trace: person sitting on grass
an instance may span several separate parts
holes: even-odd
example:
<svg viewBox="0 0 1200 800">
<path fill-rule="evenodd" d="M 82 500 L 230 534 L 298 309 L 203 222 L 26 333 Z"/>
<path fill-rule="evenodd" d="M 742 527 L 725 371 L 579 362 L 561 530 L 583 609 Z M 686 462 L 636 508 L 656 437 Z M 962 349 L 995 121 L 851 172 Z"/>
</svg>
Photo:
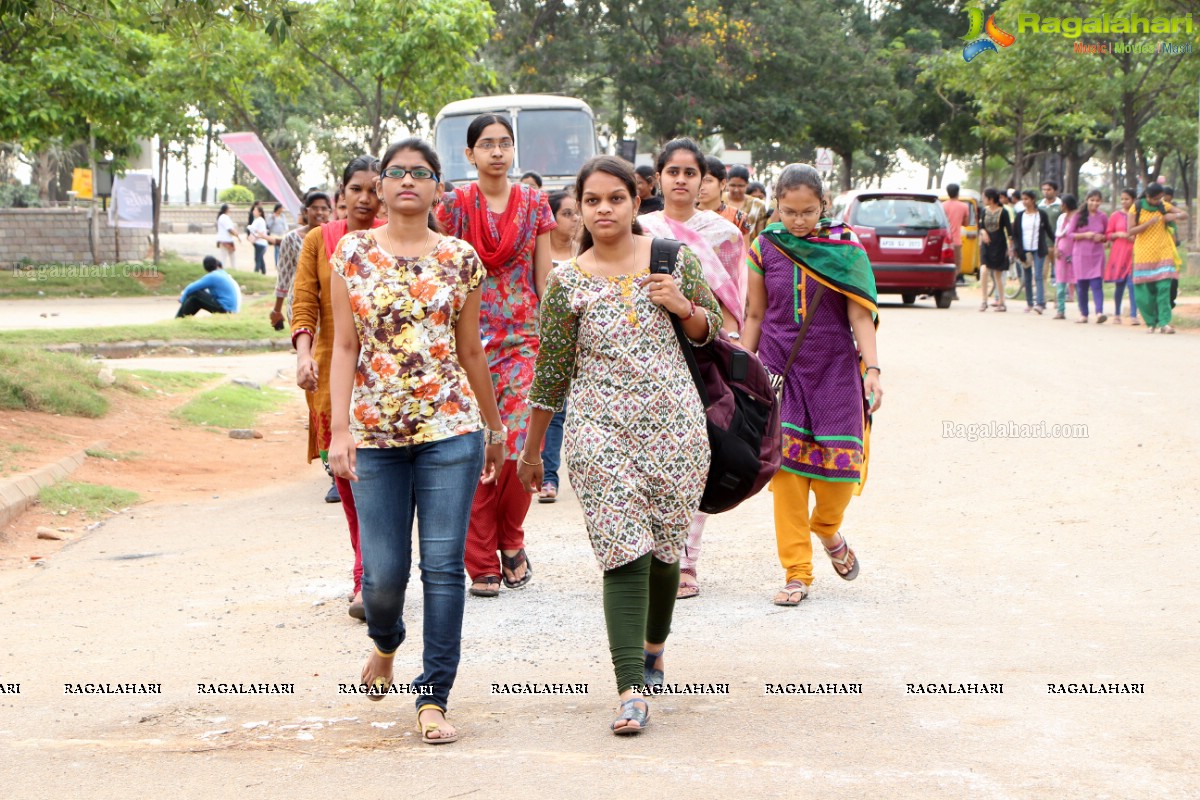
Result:
<svg viewBox="0 0 1200 800">
<path fill-rule="evenodd" d="M 180 295 L 180 307 L 175 317 L 193 316 L 203 309 L 215 314 L 234 313 L 239 312 L 240 298 L 240 290 L 234 279 L 223 269 L 220 261 L 212 256 L 206 256 L 202 261 L 206 274 L 186 287 Z"/>
</svg>

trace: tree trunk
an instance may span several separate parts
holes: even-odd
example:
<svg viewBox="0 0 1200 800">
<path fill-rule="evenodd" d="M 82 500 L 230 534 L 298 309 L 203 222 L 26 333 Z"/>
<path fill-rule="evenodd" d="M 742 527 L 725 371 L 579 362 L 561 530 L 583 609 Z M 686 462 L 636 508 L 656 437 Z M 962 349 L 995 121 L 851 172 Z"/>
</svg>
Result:
<svg viewBox="0 0 1200 800">
<path fill-rule="evenodd" d="M 980 192 L 987 187 L 987 175 L 988 169 L 987 164 L 988 154 L 986 138 L 981 137 L 981 163 L 980 186 Z"/>
<path fill-rule="evenodd" d="M 1136 190 L 1145 174 L 1139 171 L 1138 164 L 1138 128 L 1135 105 L 1136 97 L 1132 90 L 1122 91 L 1121 100 L 1121 123 L 1123 127 L 1123 149 L 1125 157 L 1125 181 Z M 1123 75 L 1128 75 L 1131 70 L 1131 54 L 1122 54 L 1120 61 Z"/>
<path fill-rule="evenodd" d="M 190 206 L 190 169 L 191 165 L 190 156 L 190 146 L 185 146 L 183 153 L 184 175 L 185 206 Z"/>
<path fill-rule="evenodd" d="M 50 154 L 44 151 L 38 154 L 32 170 L 33 178 L 37 185 L 39 201 L 44 205 L 48 205 L 50 197 L 50 184 L 53 177 L 53 172 Z"/>
<path fill-rule="evenodd" d="M 169 194 L 168 182 L 169 176 L 169 143 L 162 143 L 160 147 L 161 155 L 161 164 L 160 173 L 162 176 L 162 191 L 164 200 L 168 202 Z"/>
<path fill-rule="evenodd" d="M 842 191 L 849 191 L 852 187 L 852 181 L 851 172 L 853 160 L 853 152 L 846 152 L 838 154 L 841 156 L 843 169 L 842 170 L 840 187 Z"/>
<path fill-rule="evenodd" d="M 1025 142 L 1024 119 L 1023 109 L 1018 109 L 1016 113 L 1016 122 L 1014 139 L 1013 168 L 1013 183 L 1018 186 L 1022 185 L 1023 172 L 1024 166 L 1024 152 Z"/>
<path fill-rule="evenodd" d="M 201 204 L 206 204 L 208 200 L 209 178 L 212 155 L 213 131 L 213 124 L 210 119 L 207 124 L 205 138 L 205 150 L 203 170 L 203 178 L 201 190 Z M 214 202 L 216 200 L 214 192 Z"/>
</svg>

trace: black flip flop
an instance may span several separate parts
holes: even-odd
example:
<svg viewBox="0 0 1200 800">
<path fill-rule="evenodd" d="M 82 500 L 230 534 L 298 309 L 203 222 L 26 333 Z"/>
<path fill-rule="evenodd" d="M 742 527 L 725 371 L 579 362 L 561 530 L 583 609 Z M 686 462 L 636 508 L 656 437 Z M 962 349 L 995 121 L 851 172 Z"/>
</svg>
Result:
<svg viewBox="0 0 1200 800">
<path fill-rule="evenodd" d="M 518 589 L 523 587 L 528 584 L 533 575 L 531 562 L 530 562 L 523 547 L 514 555 L 510 557 L 501 554 L 502 567 L 507 570 L 514 571 L 524 563 L 526 568 L 524 577 L 517 581 L 511 581 L 505 574 L 503 577 L 503 582 L 506 587 L 510 589 Z"/>
</svg>

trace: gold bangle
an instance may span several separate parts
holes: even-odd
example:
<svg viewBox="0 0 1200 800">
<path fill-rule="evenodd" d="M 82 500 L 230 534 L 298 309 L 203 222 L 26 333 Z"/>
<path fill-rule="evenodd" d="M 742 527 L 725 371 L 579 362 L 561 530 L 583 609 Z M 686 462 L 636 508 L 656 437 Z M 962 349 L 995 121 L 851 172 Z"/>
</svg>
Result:
<svg viewBox="0 0 1200 800">
<path fill-rule="evenodd" d="M 523 458 L 523 455 L 519 454 L 518 458 L 525 465 L 533 467 L 542 466 L 544 462 L 540 460 L 540 461 L 536 463 L 532 463 L 527 461 Z"/>
</svg>

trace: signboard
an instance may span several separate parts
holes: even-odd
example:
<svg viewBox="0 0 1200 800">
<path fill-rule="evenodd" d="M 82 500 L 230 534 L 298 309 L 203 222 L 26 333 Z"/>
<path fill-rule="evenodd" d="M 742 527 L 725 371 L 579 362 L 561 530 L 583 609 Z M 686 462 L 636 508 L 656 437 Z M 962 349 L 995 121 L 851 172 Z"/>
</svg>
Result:
<svg viewBox="0 0 1200 800">
<path fill-rule="evenodd" d="M 112 192 L 113 202 L 109 209 L 109 223 L 119 228 L 153 229 L 153 189 L 151 177 L 145 174 L 131 173 L 123 176 L 115 177 Z"/>
<path fill-rule="evenodd" d="M 817 148 L 816 153 L 816 167 L 818 171 L 824 174 L 830 173 L 833 169 L 834 160 L 832 151 L 828 148 Z"/>
<path fill-rule="evenodd" d="M 286 209 L 294 217 L 298 216 L 301 210 L 301 201 L 287 182 L 278 166 L 254 132 L 238 132 L 234 133 L 221 134 L 220 139 Z"/>
<path fill-rule="evenodd" d="M 89 200 L 93 198 L 92 177 L 92 170 L 84 168 L 74 168 L 72 175 L 72 191 L 75 192 L 78 199 L 85 199 Z"/>
</svg>

